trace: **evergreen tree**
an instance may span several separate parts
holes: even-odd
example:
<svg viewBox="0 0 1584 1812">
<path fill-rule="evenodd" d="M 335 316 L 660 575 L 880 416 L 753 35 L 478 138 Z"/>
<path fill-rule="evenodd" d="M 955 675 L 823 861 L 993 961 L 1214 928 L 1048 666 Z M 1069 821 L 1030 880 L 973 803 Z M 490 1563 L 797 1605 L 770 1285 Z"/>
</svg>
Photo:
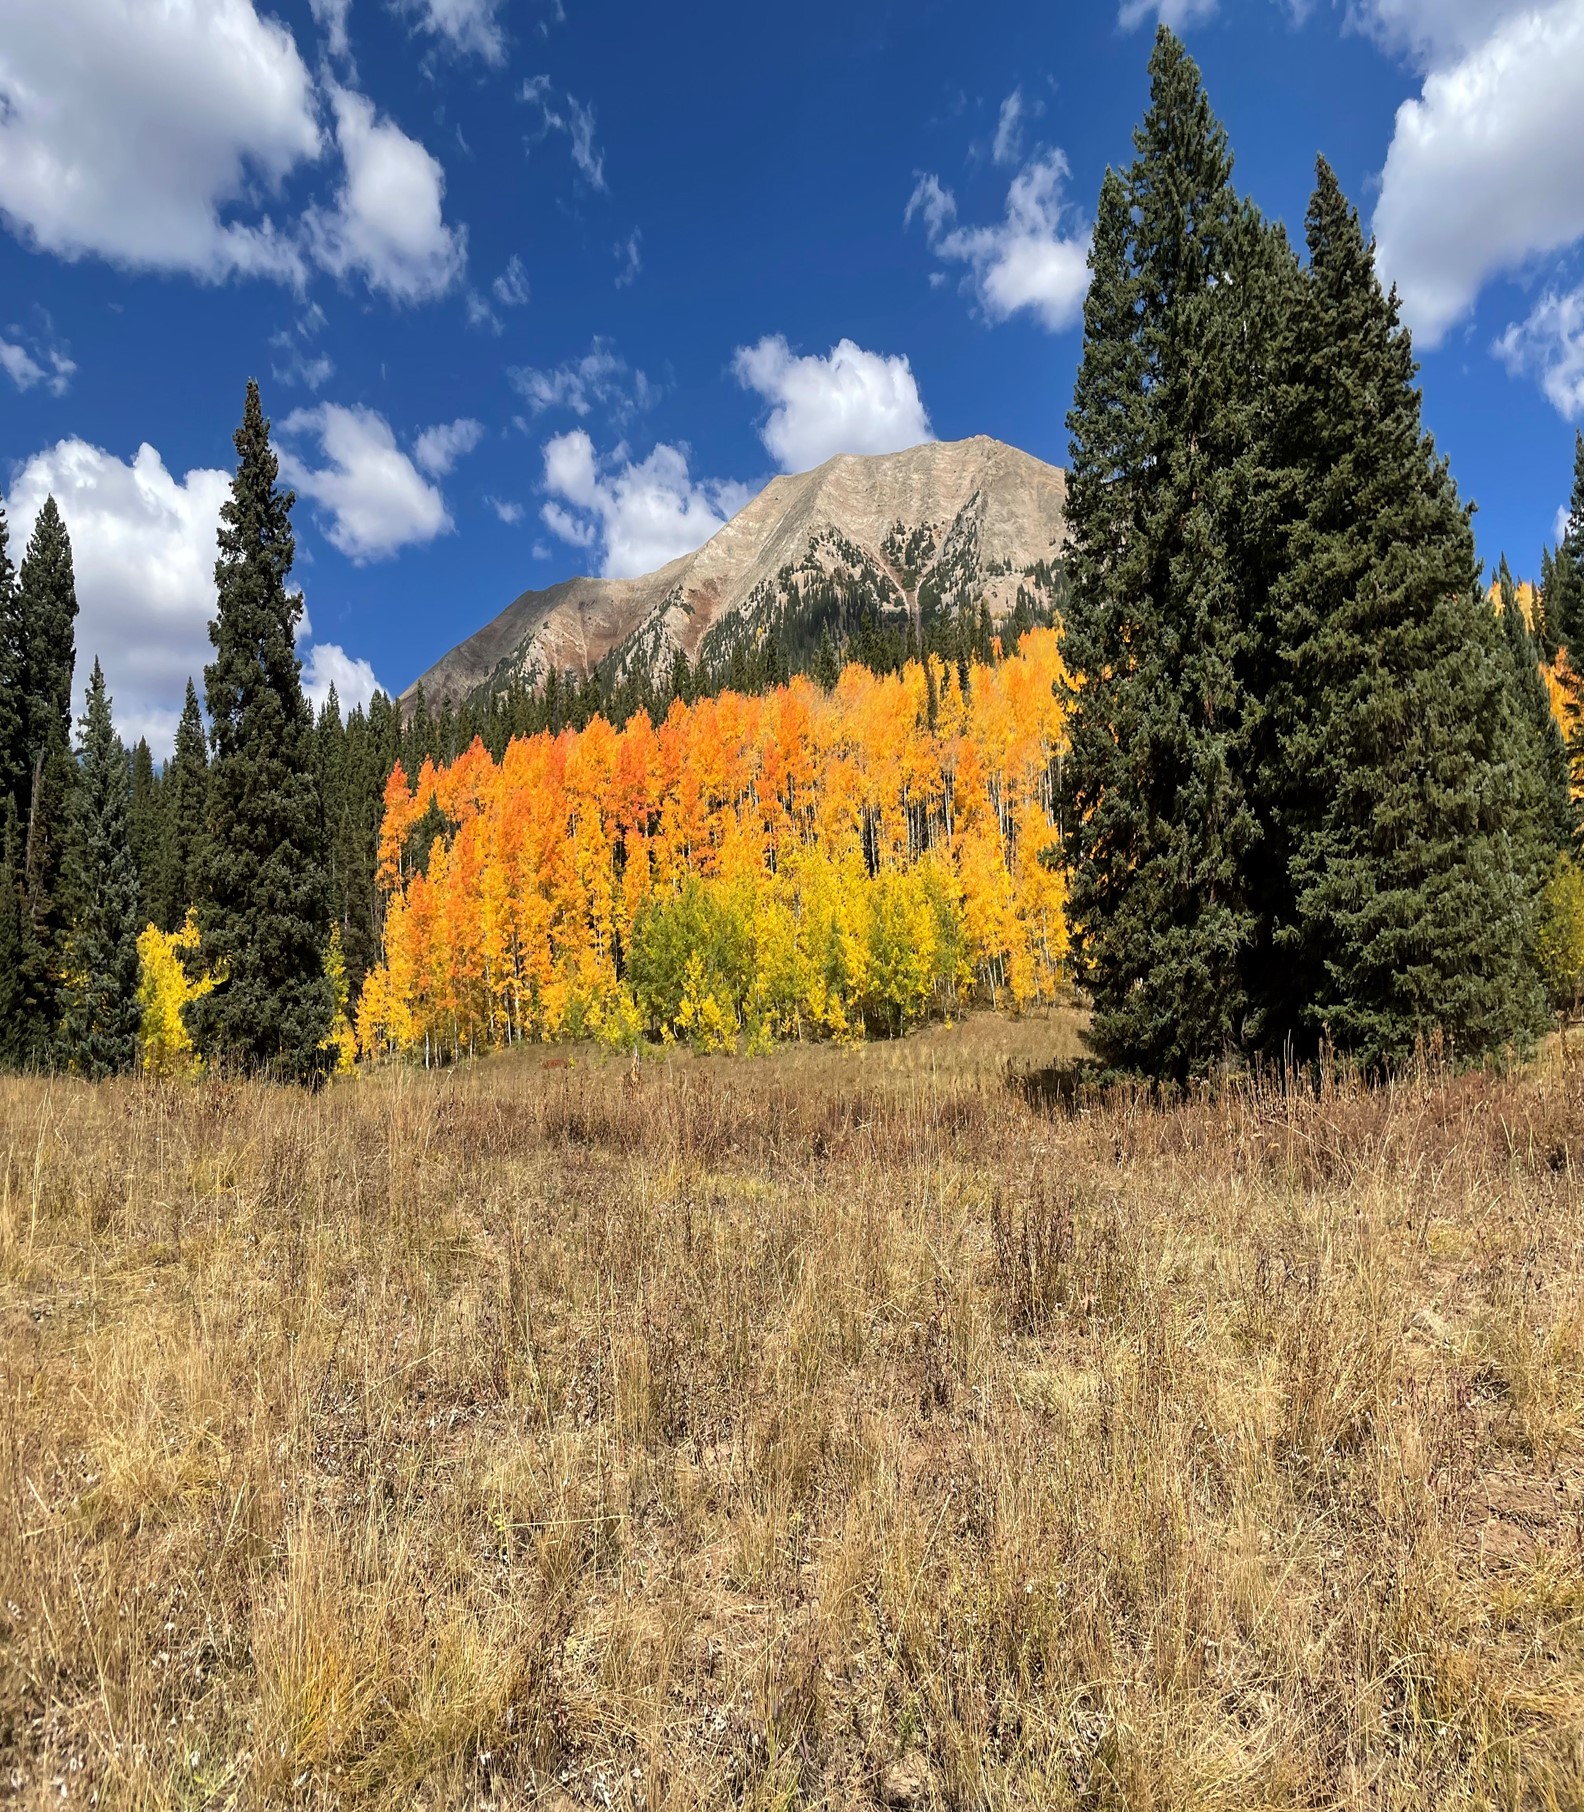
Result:
<svg viewBox="0 0 1584 1812">
<path fill-rule="evenodd" d="M 140 924 L 153 918 L 160 886 L 164 839 L 164 827 L 160 783 L 146 738 L 140 738 L 130 757 L 130 805 L 128 835 L 138 879 Z"/>
<path fill-rule="evenodd" d="M 161 781 L 161 844 L 158 857 L 156 893 L 151 913 L 161 930 L 171 933 L 181 927 L 188 908 L 196 905 L 202 883 L 200 864 L 208 796 L 208 751 L 201 710 L 195 686 L 189 678 L 172 754 Z"/>
<path fill-rule="evenodd" d="M 74 788 L 67 861 L 68 894 L 76 905 L 70 933 L 63 1039 L 65 1057 L 75 1070 L 93 1080 L 133 1070 L 137 1057 L 140 1014 L 138 986 L 139 881 L 131 843 L 131 788 L 128 756 L 115 732 L 102 669 L 95 660 L 82 721 L 78 779 Z"/>
<path fill-rule="evenodd" d="M 295 553 L 289 518 L 295 494 L 277 489 L 278 467 L 255 381 L 248 381 L 243 422 L 234 437 L 239 462 L 222 516 L 216 577 L 219 610 L 209 629 L 217 658 L 204 671 L 213 742 L 199 912 L 203 962 L 221 981 L 190 1009 L 196 1045 L 207 1060 L 289 1080 L 321 1079 L 329 1066 L 324 1046 L 335 1006 L 323 963 L 330 926 L 322 809 L 314 773 L 312 716 L 302 692 L 294 639 L 303 599 L 285 588 Z"/>
<path fill-rule="evenodd" d="M 1248 226 L 1230 183 L 1231 156 L 1190 57 L 1164 26 L 1150 58 L 1151 99 L 1128 176 L 1106 175 L 1093 240 L 1083 359 L 1069 421 L 1072 440 L 1068 507 L 1073 546 L 1067 625 L 1067 665 L 1082 678 L 1072 704 L 1062 806 L 1078 972 L 1093 999 L 1095 1041 L 1111 1061 L 1177 1077 L 1206 1069 L 1241 1041 L 1247 1002 L 1241 959 L 1255 932 L 1244 876 L 1258 834 L 1237 763 L 1245 708 L 1239 671 L 1245 652 L 1244 605 L 1227 541 L 1229 452 L 1243 423 L 1235 274 Z"/>
<path fill-rule="evenodd" d="M 1282 743 L 1286 773 L 1304 778 L 1286 822 L 1295 916 L 1279 930 L 1303 1004 L 1300 1025 L 1311 1041 L 1325 1035 L 1372 1067 L 1401 1060 L 1419 1037 L 1441 1027 L 1465 1054 L 1522 1037 L 1540 1022 L 1543 1005 L 1530 963 L 1534 874 L 1523 851 L 1529 830 L 1512 671 L 1500 628 L 1481 593 L 1469 517 L 1421 422 L 1415 363 L 1394 295 L 1383 294 L 1358 220 L 1323 161 L 1308 220 L 1311 299 L 1298 360 L 1308 426 L 1304 520 L 1295 532 L 1281 598 L 1286 606 L 1283 657 L 1300 695 Z"/>
<path fill-rule="evenodd" d="M 1532 799 L 1533 833 L 1540 847 L 1536 860 L 1544 874 L 1548 874 L 1557 854 L 1571 846 L 1575 836 L 1575 812 L 1571 796 L 1569 756 L 1540 667 L 1542 649 L 1526 621 L 1505 555 L 1500 562 L 1498 582 L 1502 627 L 1512 669 L 1520 743 L 1514 758 L 1527 769 L 1526 791 Z"/>
<path fill-rule="evenodd" d="M 9 532 L 3 502 L 0 498 L 0 802 L 12 795 L 20 796 L 28 764 L 24 747 L 22 701 L 23 694 L 22 641 L 19 594 L 9 548 Z"/>
<path fill-rule="evenodd" d="M 29 1042 L 23 976 L 23 937 L 24 917 L 21 890 L 21 834 L 14 796 L 6 799 L 3 852 L 0 856 L 0 1066 L 13 1070 L 24 1066 Z"/>
<path fill-rule="evenodd" d="M 75 771 L 70 744 L 70 715 L 77 609 L 71 545 L 66 528 L 51 495 L 40 511 L 16 578 L 12 654 L 18 729 L 16 794 L 23 831 L 24 896 L 29 932 L 29 959 L 36 967 L 29 981 L 35 1034 L 34 1063 L 48 1062 L 43 1026 L 52 1038 L 58 1022 L 58 989 L 63 963 L 68 904 L 63 894 L 65 838 Z"/>
<path fill-rule="evenodd" d="M 45 498 L 18 573 L 16 684 L 21 723 L 20 808 L 25 818 L 31 809 L 33 784 L 41 770 L 57 757 L 69 757 L 71 734 L 71 695 L 75 656 L 74 627 L 78 609 L 69 536 L 52 495 Z"/>
<path fill-rule="evenodd" d="M 1551 559 L 1543 593 L 1548 633 L 1569 649 L 1570 663 L 1576 671 L 1584 668 L 1584 430 L 1576 434 L 1574 471 L 1570 502 L 1562 539 Z"/>
</svg>

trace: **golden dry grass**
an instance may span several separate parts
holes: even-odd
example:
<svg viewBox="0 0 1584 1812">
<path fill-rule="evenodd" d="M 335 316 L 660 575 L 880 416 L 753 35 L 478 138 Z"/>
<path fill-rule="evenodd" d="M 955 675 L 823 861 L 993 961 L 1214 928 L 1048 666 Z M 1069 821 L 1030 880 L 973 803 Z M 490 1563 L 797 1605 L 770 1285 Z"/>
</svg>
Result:
<svg viewBox="0 0 1584 1812">
<path fill-rule="evenodd" d="M 254 1088 L 0 1084 L 0 1794 L 25 1807 L 759 1806 L 1572 1808 L 1584 1803 L 1584 1614 L 1579 1449 L 1584 1393 L 1584 1072 L 1563 1066 L 1295 1102 L 1250 1090 L 1163 1110 L 1135 1100 L 1040 1113 L 999 1072 L 1072 1036 L 1063 1023 L 998 1035 L 978 1024 L 959 1036 L 871 1055 L 549 1069 L 532 1053 L 435 1076 L 388 1072 L 311 1097 Z"/>
</svg>

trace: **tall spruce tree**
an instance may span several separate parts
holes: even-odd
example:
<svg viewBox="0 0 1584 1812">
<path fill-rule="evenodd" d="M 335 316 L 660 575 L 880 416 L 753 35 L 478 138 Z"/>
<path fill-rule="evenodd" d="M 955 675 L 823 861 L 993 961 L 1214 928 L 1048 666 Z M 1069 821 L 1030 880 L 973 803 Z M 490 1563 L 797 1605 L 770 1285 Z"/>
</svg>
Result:
<svg viewBox="0 0 1584 1812">
<path fill-rule="evenodd" d="M 1576 813 L 1571 795 L 1568 751 L 1540 667 L 1543 652 L 1536 634 L 1526 620 L 1508 563 L 1504 555 L 1499 563 L 1498 584 L 1501 624 L 1511 665 L 1517 708 L 1516 728 L 1520 737 L 1514 759 L 1529 770 L 1524 791 L 1530 797 L 1534 837 L 1539 841 L 1536 862 L 1547 875 L 1557 855 L 1572 845 L 1576 832 Z"/>
<path fill-rule="evenodd" d="M 1542 1021 L 1544 1004 L 1529 960 L 1535 873 L 1523 849 L 1533 827 L 1516 748 L 1521 745 L 1510 658 L 1481 589 L 1468 514 L 1421 424 L 1415 362 L 1394 294 L 1383 293 L 1358 219 L 1323 160 L 1308 218 L 1310 304 L 1297 362 L 1310 432 L 1302 487 L 1306 503 L 1280 593 L 1286 608 L 1283 657 L 1300 691 L 1281 753 L 1287 772 L 1306 781 L 1288 808 L 1294 919 L 1280 929 L 1303 1003 L 1300 1022 L 1311 1043 L 1324 1035 L 1371 1067 L 1401 1061 L 1420 1037 L 1440 1028 L 1467 1055 L 1525 1035 Z"/>
<path fill-rule="evenodd" d="M 130 757 L 131 792 L 130 796 L 129 837 L 138 878 L 140 921 L 145 922 L 154 917 L 160 884 L 164 839 L 163 796 L 147 738 L 140 738 Z"/>
<path fill-rule="evenodd" d="M 217 567 L 218 613 L 209 630 L 217 658 L 205 669 L 206 697 L 213 738 L 199 916 L 204 964 L 221 982 L 190 1009 L 196 1046 L 209 1062 L 287 1080 L 312 1082 L 328 1073 L 325 1043 L 335 1006 L 324 962 L 330 927 L 322 809 L 314 772 L 313 720 L 302 691 L 294 637 L 303 599 L 285 588 L 295 553 L 289 518 L 295 494 L 277 488 L 278 467 L 255 381 L 249 380 L 242 423 L 234 438 L 239 463 L 222 516 Z"/>
<path fill-rule="evenodd" d="M 87 693 L 67 852 L 67 895 L 75 903 L 69 936 L 63 1036 L 63 1055 L 74 1070 L 92 1080 L 130 1072 L 136 1064 L 140 1018 L 137 938 L 140 920 L 139 879 L 131 842 L 131 780 L 128 756 L 115 731 L 102 668 L 96 659 Z"/>
<path fill-rule="evenodd" d="M 1239 755 L 1247 732 L 1248 600 L 1231 536 L 1237 450 L 1247 437 L 1249 396 L 1243 264 L 1268 250 L 1231 187 L 1231 155 L 1192 61 L 1175 35 L 1162 26 L 1150 62 L 1151 99 L 1126 177 L 1107 173 L 1096 220 L 1082 362 L 1069 421 L 1072 443 L 1068 512 L 1073 543 L 1066 625 L 1068 666 L 1081 677 L 1071 707 L 1062 811 L 1078 972 L 1093 999 L 1095 1041 L 1111 1062 L 1179 1078 L 1208 1068 L 1247 1040 L 1246 952 L 1258 932 L 1247 879 L 1258 834 Z"/>
<path fill-rule="evenodd" d="M 197 904 L 202 883 L 200 861 L 205 832 L 209 775 L 207 742 L 199 699 L 193 682 L 189 678 L 172 754 L 161 779 L 161 843 L 157 864 L 157 883 L 152 911 L 155 923 L 166 933 L 179 929 L 189 908 Z"/>
<path fill-rule="evenodd" d="M 1570 662 L 1576 673 L 1584 670 L 1584 430 L 1576 434 L 1574 469 L 1568 512 L 1559 546 L 1549 558 L 1543 591 L 1544 607 L 1549 634 L 1569 649 Z"/>
<path fill-rule="evenodd" d="M 71 700 L 75 655 L 75 621 L 78 613 L 70 538 L 52 494 L 40 510 L 19 570 L 17 593 L 18 658 L 17 673 L 23 768 L 21 810 L 28 815 L 34 778 L 53 753 L 69 754 L 71 737 Z"/>
<path fill-rule="evenodd" d="M 18 804 L 24 826 L 24 888 L 34 955 L 39 963 L 37 1013 L 54 1031 L 57 1027 L 68 905 L 63 892 L 65 843 L 76 771 L 71 752 L 71 701 L 75 654 L 75 622 L 78 612 L 70 538 L 52 495 L 40 510 L 18 572 L 16 597 L 18 709 L 21 717 Z"/>
<path fill-rule="evenodd" d="M 20 602 L 15 570 L 9 551 L 9 530 L 3 502 L 0 498 L 0 807 L 6 797 L 20 795 L 27 764 L 23 736 L 23 683 Z"/>
</svg>

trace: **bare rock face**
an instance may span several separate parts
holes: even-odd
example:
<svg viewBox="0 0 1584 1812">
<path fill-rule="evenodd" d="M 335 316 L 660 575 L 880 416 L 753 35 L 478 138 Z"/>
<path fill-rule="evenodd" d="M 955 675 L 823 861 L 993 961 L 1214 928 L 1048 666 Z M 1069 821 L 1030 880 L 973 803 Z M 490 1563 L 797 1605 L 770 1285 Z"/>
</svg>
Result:
<svg viewBox="0 0 1584 1812">
<path fill-rule="evenodd" d="M 987 607 L 997 623 L 1013 610 L 1020 588 L 1037 604 L 1050 604 L 1066 539 L 1066 474 L 1008 445 L 982 436 L 876 456 L 839 455 L 807 474 L 779 476 L 702 547 L 645 576 L 629 579 L 578 578 L 518 597 L 500 616 L 448 653 L 418 680 L 432 706 L 522 679 L 532 685 L 552 669 L 583 674 L 606 660 L 622 671 L 642 667 L 661 677 L 679 651 L 691 661 L 723 651 L 732 637 L 762 635 L 774 621 L 795 626 L 817 600 L 922 618 L 933 608 Z"/>
</svg>

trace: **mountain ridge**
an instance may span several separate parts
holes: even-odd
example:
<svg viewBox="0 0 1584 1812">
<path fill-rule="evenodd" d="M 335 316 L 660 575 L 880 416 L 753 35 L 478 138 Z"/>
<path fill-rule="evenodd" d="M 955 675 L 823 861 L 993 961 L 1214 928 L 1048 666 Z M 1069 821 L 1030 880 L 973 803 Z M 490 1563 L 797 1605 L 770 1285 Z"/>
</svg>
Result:
<svg viewBox="0 0 1584 1812">
<path fill-rule="evenodd" d="M 987 611 L 994 624 L 1006 620 L 1021 596 L 1038 610 L 1054 608 L 1057 570 L 1066 544 L 1066 473 L 986 435 L 877 455 L 838 454 L 807 473 L 779 475 L 702 546 L 647 574 L 621 580 L 579 576 L 520 594 L 498 615 L 441 657 L 401 696 L 457 704 L 481 690 L 499 691 L 519 681 L 532 687 L 551 670 L 585 675 L 601 664 L 663 676 L 679 653 L 692 663 L 725 656 L 734 642 L 782 631 L 806 641 L 817 633 L 848 635 L 861 620 L 910 626 L 921 642 L 933 618 L 948 611 Z"/>
</svg>

